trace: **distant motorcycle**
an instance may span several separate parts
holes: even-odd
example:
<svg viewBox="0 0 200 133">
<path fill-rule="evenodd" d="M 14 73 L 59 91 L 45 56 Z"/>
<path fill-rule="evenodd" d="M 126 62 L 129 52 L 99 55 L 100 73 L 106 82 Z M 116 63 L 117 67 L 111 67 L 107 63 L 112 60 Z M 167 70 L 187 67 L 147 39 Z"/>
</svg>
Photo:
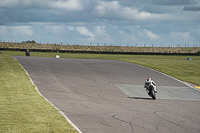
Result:
<svg viewBox="0 0 200 133">
<path fill-rule="evenodd" d="M 25 54 L 26 56 L 30 56 L 30 51 L 28 50 L 26 50 Z"/>
<path fill-rule="evenodd" d="M 156 98 L 157 91 L 156 90 L 156 85 L 154 81 L 152 80 L 150 80 L 152 79 L 148 77 L 146 81 L 145 82 L 144 88 L 146 88 L 146 92 L 147 91 L 149 96 L 152 97 L 153 100 L 157 99 Z"/>
</svg>

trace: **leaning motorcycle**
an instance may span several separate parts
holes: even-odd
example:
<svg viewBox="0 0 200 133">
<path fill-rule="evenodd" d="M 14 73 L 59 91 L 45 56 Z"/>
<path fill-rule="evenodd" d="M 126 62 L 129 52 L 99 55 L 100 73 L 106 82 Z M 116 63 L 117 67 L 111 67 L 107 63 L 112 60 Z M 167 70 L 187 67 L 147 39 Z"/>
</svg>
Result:
<svg viewBox="0 0 200 133">
<path fill-rule="evenodd" d="M 152 97 L 153 101 L 154 100 L 156 99 L 156 95 L 153 85 L 146 83 L 145 82 L 145 87 L 147 91 L 149 96 Z"/>
</svg>

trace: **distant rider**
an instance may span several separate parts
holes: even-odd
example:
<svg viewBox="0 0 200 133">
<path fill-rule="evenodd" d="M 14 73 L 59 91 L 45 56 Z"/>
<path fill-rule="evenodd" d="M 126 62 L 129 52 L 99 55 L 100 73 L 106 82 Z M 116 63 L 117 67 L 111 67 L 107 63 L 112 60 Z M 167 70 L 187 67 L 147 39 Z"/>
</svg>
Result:
<svg viewBox="0 0 200 133">
<path fill-rule="evenodd" d="M 147 90 L 151 87 L 153 87 L 155 92 L 156 93 L 157 93 L 156 88 L 156 83 L 149 77 L 148 77 L 145 82 L 144 88 L 146 88 L 146 90 L 149 94 L 149 90 Z"/>
<path fill-rule="evenodd" d="M 27 49 L 25 53 L 26 56 L 30 56 L 30 51 Z"/>
</svg>

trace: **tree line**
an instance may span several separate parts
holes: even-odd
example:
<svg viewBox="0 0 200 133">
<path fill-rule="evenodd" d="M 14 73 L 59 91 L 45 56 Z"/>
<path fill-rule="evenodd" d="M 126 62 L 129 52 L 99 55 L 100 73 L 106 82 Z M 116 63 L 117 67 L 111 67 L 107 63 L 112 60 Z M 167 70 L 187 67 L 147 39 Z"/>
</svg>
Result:
<svg viewBox="0 0 200 133">
<path fill-rule="evenodd" d="M 29 41 L 22 41 L 22 43 L 36 43 L 36 41 L 32 40 L 33 41 L 27 40 Z"/>
</svg>

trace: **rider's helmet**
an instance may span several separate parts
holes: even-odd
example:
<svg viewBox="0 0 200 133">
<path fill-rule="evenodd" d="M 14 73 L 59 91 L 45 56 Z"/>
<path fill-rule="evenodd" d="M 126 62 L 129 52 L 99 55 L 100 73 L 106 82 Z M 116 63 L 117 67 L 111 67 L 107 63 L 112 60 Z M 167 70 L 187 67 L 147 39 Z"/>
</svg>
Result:
<svg viewBox="0 0 200 133">
<path fill-rule="evenodd" d="M 147 86 L 151 84 L 151 79 L 152 78 L 148 77 L 145 82 L 145 86 L 146 84 Z"/>
<path fill-rule="evenodd" d="M 151 82 L 151 78 L 149 76 L 146 81 L 149 82 Z"/>
</svg>

